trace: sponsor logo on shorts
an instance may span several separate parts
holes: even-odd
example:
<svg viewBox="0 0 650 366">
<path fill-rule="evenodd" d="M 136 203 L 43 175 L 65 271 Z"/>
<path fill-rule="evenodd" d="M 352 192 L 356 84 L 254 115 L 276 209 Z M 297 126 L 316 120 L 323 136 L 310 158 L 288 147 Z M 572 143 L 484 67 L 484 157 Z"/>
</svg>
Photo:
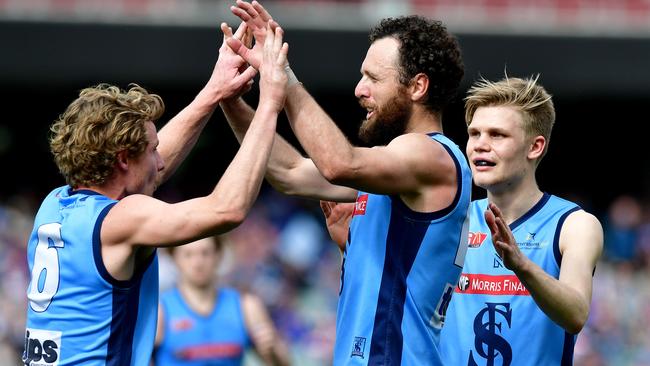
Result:
<svg viewBox="0 0 650 366">
<path fill-rule="evenodd" d="M 27 328 L 25 335 L 25 346 L 22 358 L 24 365 L 29 366 L 58 366 L 60 357 L 61 347 L 61 340 L 62 332 L 46 330 Z"/>
<path fill-rule="evenodd" d="M 472 294 L 507 295 L 513 295 L 530 296 L 529 292 L 521 282 L 515 275 L 497 275 L 497 276 L 481 274 L 462 274 L 456 287 L 455 293 Z"/>
<path fill-rule="evenodd" d="M 356 202 L 354 211 L 353 216 L 356 215 L 365 215 L 368 198 L 368 194 L 365 194 L 358 197 Z"/>
<path fill-rule="evenodd" d="M 365 350 L 366 338 L 364 337 L 355 337 L 353 343 L 353 345 L 352 352 L 350 357 L 359 357 L 363 359 Z"/>
</svg>

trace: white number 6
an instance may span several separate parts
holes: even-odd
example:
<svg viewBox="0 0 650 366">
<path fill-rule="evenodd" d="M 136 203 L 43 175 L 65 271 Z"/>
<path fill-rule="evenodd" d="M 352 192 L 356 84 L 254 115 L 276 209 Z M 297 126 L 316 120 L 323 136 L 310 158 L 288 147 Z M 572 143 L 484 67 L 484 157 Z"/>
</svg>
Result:
<svg viewBox="0 0 650 366">
<path fill-rule="evenodd" d="M 54 296 L 58 290 L 59 282 L 59 264 L 57 248 L 63 248 L 64 244 L 62 240 L 60 231 L 61 223 L 51 223 L 43 225 L 38 228 L 38 242 L 35 253 L 31 275 L 31 283 L 28 295 L 29 302 L 32 309 L 36 312 L 44 312 L 49 306 Z M 43 285 L 39 286 L 42 281 Z"/>
</svg>

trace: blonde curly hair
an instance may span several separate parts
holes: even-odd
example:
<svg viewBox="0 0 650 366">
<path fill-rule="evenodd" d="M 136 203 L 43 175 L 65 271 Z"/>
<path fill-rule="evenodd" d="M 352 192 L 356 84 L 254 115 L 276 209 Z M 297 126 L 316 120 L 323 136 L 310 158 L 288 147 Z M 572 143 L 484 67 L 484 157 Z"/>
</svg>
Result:
<svg viewBox="0 0 650 366">
<path fill-rule="evenodd" d="M 148 93 L 145 89 L 135 84 L 130 84 L 129 89 L 125 91 L 115 86 L 103 84 L 81 90 L 78 98 L 69 105 L 65 111 L 51 126 L 50 147 L 55 163 L 68 184 L 73 187 L 100 185 L 106 182 L 113 172 L 118 152 L 127 151 L 130 156 L 137 156 L 145 150 L 148 144 L 145 126 L 146 121 L 155 122 L 163 115 L 165 107 L 159 95 Z"/>
</svg>

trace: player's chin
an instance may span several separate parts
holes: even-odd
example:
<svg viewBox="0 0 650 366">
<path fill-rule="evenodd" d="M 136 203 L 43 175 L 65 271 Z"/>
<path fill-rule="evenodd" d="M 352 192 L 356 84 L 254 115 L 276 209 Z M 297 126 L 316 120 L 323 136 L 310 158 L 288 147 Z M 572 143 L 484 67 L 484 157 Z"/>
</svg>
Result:
<svg viewBox="0 0 650 366">
<path fill-rule="evenodd" d="M 487 177 L 482 174 L 478 173 L 478 174 L 473 172 L 473 181 L 475 185 L 486 190 L 497 185 L 499 183 L 496 180 L 490 177 Z"/>
</svg>

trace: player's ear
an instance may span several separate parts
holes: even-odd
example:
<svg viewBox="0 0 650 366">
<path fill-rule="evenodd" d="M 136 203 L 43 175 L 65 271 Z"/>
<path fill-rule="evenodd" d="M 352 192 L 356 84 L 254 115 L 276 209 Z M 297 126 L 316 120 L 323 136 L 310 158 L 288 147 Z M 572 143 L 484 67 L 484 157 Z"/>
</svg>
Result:
<svg viewBox="0 0 650 366">
<path fill-rule="evenodd" d="M 534 137 L 529 148 L 528 154 L 528 158 L 532 160 L 534 160 L 539 159 L 542 155 L 546 146 L 546 140 L 543 136 L 539 135 Z"/>
<path fill-rule="evenodd" d="M 428 94 L 429 80 L 427 75 L 423 73 L 418 73 L 411 79 L 409 85 L 409 89 L 411 96 L 411 101 L 425 101 Z"/>
<path fill-rule="evenodd" d="M 128 166 L 129 160 L 128 152 L 125 150 L 121 150 L 123 151 L 119 151 L 116 155 L 116 162 L 115 164 L 116 168 L 124 171 L 128 170 Z"/>
</svg>

